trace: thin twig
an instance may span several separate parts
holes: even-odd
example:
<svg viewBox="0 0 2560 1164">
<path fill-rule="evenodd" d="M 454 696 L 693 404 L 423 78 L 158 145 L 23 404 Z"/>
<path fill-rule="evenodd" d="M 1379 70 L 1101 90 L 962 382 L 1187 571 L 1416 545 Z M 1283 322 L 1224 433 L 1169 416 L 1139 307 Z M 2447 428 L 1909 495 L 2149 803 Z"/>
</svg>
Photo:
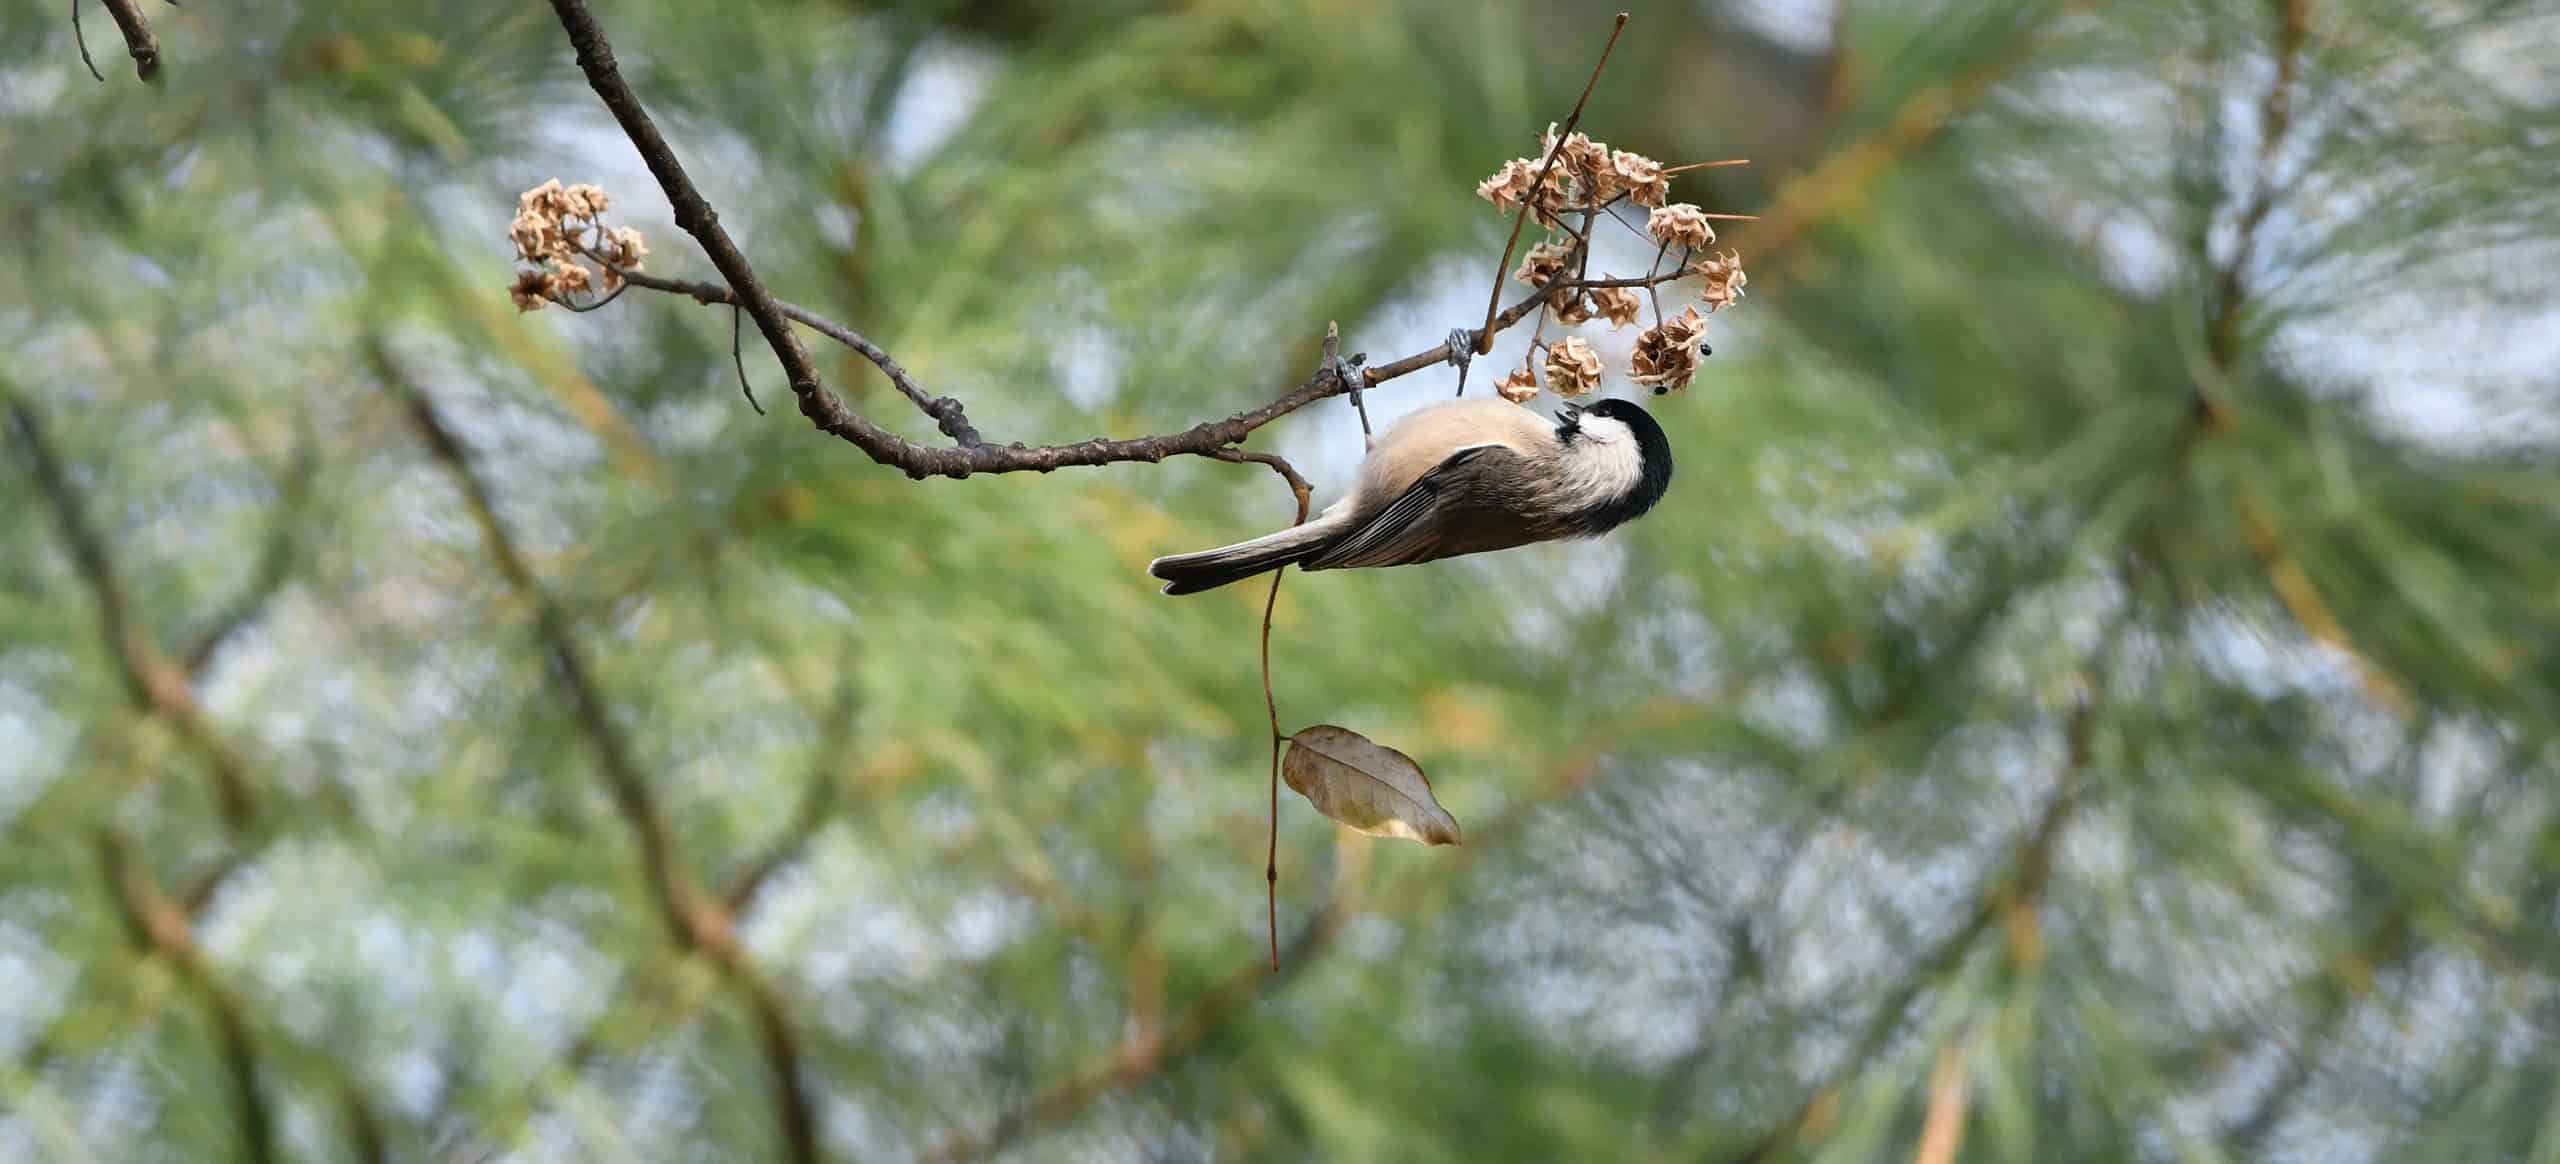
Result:
<svg viewBox="0 0 2560 1164">
<path fill-rule="evenodd" d="M 1199 997 L 1178 1021 L 1168 1025 L 1150 1054 L 1135 1061 L 1119 1055 L 1042 1093 L 998 1118 L 983 1138 L 958 1138 L 935 1155 L 945 1161 L 990 1158 L 1045 1125 L 1062 1122 L 1103 1097 L 1163 1075 L 1221 1044 L 1214 1036 L 1258 998 L 1274 994 L 1293 981 L 1345 929 L 1354 905 L 1339 884 L 1282 949 L 1282 969 L 1275 974 L 1258 963 L 1241 968 Z M 1594 745 L 1553 769 L 1548 783 L 1534 794 L 1517 798 L 1473 834 L 1473 840 L 1438 862 L 1442 875 L 1452 877 L 1469 861 L 1502 848 L 1497 841 L 1534 819 L 1551 800 L 1580 790 L 1597 770 L 1603 749 L 1614 745 L 1614 737 L 1599 732 L 1613 743 Z"/>
<path fill-rule="evenodd" d="M 1261 622 L 1260 641 L 1260 670 L 1271 734 L 1269 772 L 1269 808 L 1266 863 L 1266 896 L 1268 933 L 1272 972 L 1276 974 L 1281 968 L 1276 915 L 1276 887 L 1277 883 L 1276 852 L 1281 752 L 1285 738 L 1277 721 L 1276 700 L 1270 674 L 1270 632 L 1284 568 L 1274 569 Z M 1306 509 L 1302 501 L 1295 526 L 1305 521 Z"/>
<path fill-rule="evenodd" d="M 1662 259 L 1667 253 L 1670 243 L 1665 239 L 1658 247 L 1657 253 L 1648 264 L 1646 290 L 1654 314 L 1655 326 L 1659 327 L 1662 322 L 1662 311 L 1659 303 L 1658 286 L 1652 278 Z"/>
<path fill-rule="evenodd" d="M 1276 862 L 1281 749 L 1286 738 L 1278 720 L 1270 664 L 1271 629 L 1281 582 L 1286 566 L 1273 570 L 1260 629 L 1260 672 L 1271 738 L 1269 773 L 1269 808 L 1266 861 L 1266 897 L 1268 936 L 1272 973 L 1279 974 L 1281 967 L 1276 908 L 1277 867 Z M 1311 490 L 1286 461 L 1273 454 L 1261 454 L 1265 463 L 1281 474 L 1292 490 L 1296 509 L 1292 527 L 1304 524 L 1309 517 Z M 1329 325 L 1323 348 L 1323 367 L 1344 374 L 1338 327 Z M 1254 459 L 1258 455 L 1238 453 L 1238 459 Z M 1367 433 L 1366 415 L 1363 411 L 1363 431 Z"/>
<path fill-rule="evenodd" d="M 83 0 L 71 0 L 71 20 L 75 35 L 75 41 L 81 60 L 96 81 L 103 83 L 104 79 L 102 72 L 96 67 L 85 40 L 85 33 L 82 25 L 81 6 Z"/>
<path fill-rule="evenodd" d="M 1726 159 L 1693 163 L 1666 168 L 1662 172 L 1665 177 L 1706 169 L 1745 166 L 1750 164 L 1749 159 Z"/>
<path fill-rule="evenodd" d="M 742 346 L 743 311 L 733 305 L 732 314 L 733 331 L 732 344 L 733 363 L 738 375 L 742 393 L 759 416 L 767 414 L 756 397 L 743 365 Z"/>
<path fill-rule="evenodd" d="M 1486 311 L 1486 322 L 1476 339 L 1476 355 L 1490 353 L 1500 291 L 1510 269 L 1510 261 L 1519 237 L 1565 141 L 1573 133 L 1590 95 L 1616 41 L 1629 19 L 1629 14 L 1622 12 L 1616 16 L 1611 33 L 1580 96 L 1553 141 L 1515 220 L 1497 268 Z"/>
<path fill-rule="evenodd" d="M 559 294 L 555 294 L 550 297 L 551 302 L 573 313 L 584 314 L 599 310 L 613 303 L 629 290 L 629 283 L 624 283 L 601 297 L 585 302 L 578 302 Z"/>
<path fill-rule="evenodd" d="M 1211 453 L 1212 458 L 1235 463 L 1261 464 L 1271 469 L 1287 483 L 1295 497 L 1301 513 L 1300 524 L 1305 520 L 1304 514 L 1312 494 L 1312 486 L 1286 459 L 1277 454 L 1226 448 Z"/>
</svg>

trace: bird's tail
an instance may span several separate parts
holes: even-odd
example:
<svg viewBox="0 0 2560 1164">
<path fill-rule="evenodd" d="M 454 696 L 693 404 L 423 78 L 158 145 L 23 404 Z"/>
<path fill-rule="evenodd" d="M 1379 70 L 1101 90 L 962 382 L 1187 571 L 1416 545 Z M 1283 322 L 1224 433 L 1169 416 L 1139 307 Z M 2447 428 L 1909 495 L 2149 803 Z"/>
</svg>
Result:
<svg viewBox="0 0 2560 1164">
<path fill-rule="evenodd" d="M 1337 522 L 1321 519 L 1239 543 L 1197 552 L 1159 558 L 1150 563 L 1149 574 L 1166 582 L 1162 592 L 1173 596 L 1213 589 L 1302 560 L 1320 550 L 1338 534 Z"/>
</svg>

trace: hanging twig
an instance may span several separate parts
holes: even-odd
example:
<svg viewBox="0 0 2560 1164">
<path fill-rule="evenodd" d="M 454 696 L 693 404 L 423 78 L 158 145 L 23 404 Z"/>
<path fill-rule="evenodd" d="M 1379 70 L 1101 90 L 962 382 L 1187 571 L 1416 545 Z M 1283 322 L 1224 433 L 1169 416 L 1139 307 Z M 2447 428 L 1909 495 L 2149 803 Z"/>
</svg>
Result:
<svg viewBox="0 0 2560 1164">
<path fill-rule="evenodd" d="M 83 0 L 71 0 L 71 19 L 75 37 L 75 41 L 81 60 L 96 81 L 103 83 L 104 77 L 95 64 L 85 40 L 85 32 L 82 25 L 81 6 Z"/>
<path fill-rule="evenodd" d="M 742 344 L 743 310 L 733 305 L 732 316 L 733 329 L 732 346 L 733 364 L 736 369 L 742 392 L 747 401 L 759 416 L 767 415 L 755 395 L 743 365 Z"/>
</svg>

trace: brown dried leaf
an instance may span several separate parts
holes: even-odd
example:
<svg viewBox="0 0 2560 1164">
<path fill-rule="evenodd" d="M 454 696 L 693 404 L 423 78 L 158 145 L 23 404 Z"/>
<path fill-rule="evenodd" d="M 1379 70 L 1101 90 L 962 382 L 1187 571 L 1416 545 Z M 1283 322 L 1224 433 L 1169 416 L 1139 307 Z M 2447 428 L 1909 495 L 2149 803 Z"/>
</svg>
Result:
<svg viewBox="0 0 2560 1164">
<path fill-rule="evenodd" d="M 1406 838 L 1434 845 L 1460 843 L 1459 823 L 1434 800 L 1427 777 L 1411 758 L 1347 728 L 1317 724 L 1295 734 L 1282 765 L 1283 780 L 1328 818 L 1368 835 Z"/>
</svg>

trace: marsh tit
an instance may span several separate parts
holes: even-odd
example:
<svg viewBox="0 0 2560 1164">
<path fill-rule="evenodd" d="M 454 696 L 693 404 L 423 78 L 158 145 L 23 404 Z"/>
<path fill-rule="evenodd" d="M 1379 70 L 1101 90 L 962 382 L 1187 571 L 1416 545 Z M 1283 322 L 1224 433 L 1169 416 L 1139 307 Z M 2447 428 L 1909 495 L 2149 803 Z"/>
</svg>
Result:
<svg viewBox="0 0 2560 1164">
<path fill-rule="evenodd" d="M 1553 421 L 1501 398 L 1463 398 L 1421 409 L 1390 427 L 1367 453 L 1352 491 L 1305 524 L 1228 546 L 1153 560 L 1148 571 L 1173 595 L 1209 590 L 1293 563 L 1308 571 L 1412 564 L 1563 538 L 1596 536 L 1646 513 L 1663 497 L 1674 466 L 1665 433 L 1644 409 L 1628 401 L 1607 398 L 1585 408 L 1567 403 Z"/>
</svg>

